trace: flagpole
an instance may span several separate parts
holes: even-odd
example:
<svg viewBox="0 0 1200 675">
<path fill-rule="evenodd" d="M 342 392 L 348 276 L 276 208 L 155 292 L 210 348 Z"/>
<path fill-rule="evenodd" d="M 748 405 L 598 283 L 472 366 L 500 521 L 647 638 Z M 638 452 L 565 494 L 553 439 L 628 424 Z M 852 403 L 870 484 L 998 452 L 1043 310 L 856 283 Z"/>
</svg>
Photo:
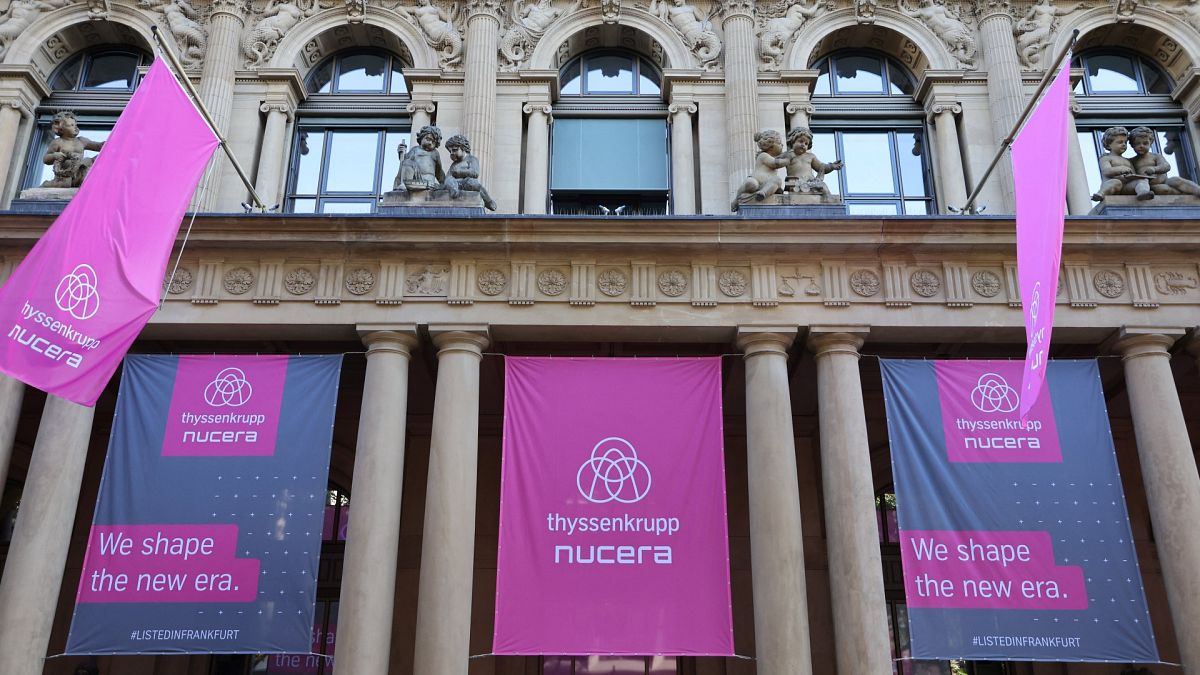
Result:
<svg viewBox="0 0 1200 675">
<path fill-rule="evenodd" d="M 152 24 L 151 29 L 155 40 L 167 58 L 177 76 L 195 103 L 199 111 L 217 137 L 220 147 L 225 153 L 245 186 L 248 190 L 255 205 L 261 211 L 266 211 L 267 207 L 257 192 L 240 163 L 232 152 L 226 140 L 190 80 L 184 72 L 184 68 L 173 51 L 163 38 L 157 25 Z"/>
<path fill-rule="evenodd" d="M 954 211 L 963 215 L 972 215 L 977 213 L 974 209 L 974 203 L 986 182 L 1022 127 L 1041 96 L 1060 67 L 1062 61 L 1074 45 L 1079 35 L 1079 29 L 1075 29 L 1072 33 L 1071 38 L 1055 58 L 1053 66 L 1048 68 L 1037 89 L 1026 105 L 1020 116 L 1004 140 L 979 181 L 961 209 L 950 208 Z"/>
</svg>

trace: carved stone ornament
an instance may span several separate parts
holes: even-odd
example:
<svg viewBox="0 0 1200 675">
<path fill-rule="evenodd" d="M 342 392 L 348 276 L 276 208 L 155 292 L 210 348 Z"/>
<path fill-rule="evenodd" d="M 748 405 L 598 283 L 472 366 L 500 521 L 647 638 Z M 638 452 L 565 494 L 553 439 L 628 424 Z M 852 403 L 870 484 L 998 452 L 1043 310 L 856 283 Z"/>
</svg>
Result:
<svg viewBox="0 0 1200 675">
<path fill-rule="evenodd" d="M 1156 274 L 1154 278 L 1155 287 L 1161 294 L 1168 295 L 1179 295 L 1186 294 L 1188 290 L 1197 288 L 1198 282 L 1197 278 L 1188 276 L 1180 272 L 1174 271 L 1169 271 Z"/>
<path fill-rule="evenodd" d="M 315 284 L 315 276 L 307 269 L 303 268 L 299 268 L 286 273 L 284 280 L 284 285 L 287 292 L 293 295 L 302 295 L 311 291 Z"/>
<path fill-rule="evenodd" d="M 919 0 L 916 7 L 911 6 L 904 0 L 898 0 L 897 8 L 902 12 L 921 21 L 942 41 L 961 66 L 973 69 L 975 65 L 976 45 L 972 30 L 962 21 L 960 11 L 957 6 L 949 4 L 946 0 Z"/>
<path fill-rule="evenodd" d="M 541 272 L 537 278 L 537 285 L 540 292 L 548 296 L 556 296 L 562 294 L 566 288 L 567 282 L 566 275 L 561 271 L 552 269 Z"/>
<path fill-rule="evenodd" d="M 1103 270 L 1096 273 L 1093 278 L 1093 284 L 1097 291 L 1103 296 L 1107 298 L 1116 298 L 1122 295 L 1125 289 L 1125 284 L 1123 278 L 1118 273 L 1108 270 Z"/>
<path fill-rule="evenodd" d="M 1057 7 L 1048 0 L 1034 0 L 1025 15 L 1014 27 L 1017 52 L 1022 66 L 1027 69 L 1034 69 L 1040 66 L 1043 51 L 1051 42 L 1060 22 L 1059 18 L 1072 12 L 1089 6 L 1086 2 Z"/>
<path fill-rule="evenodd" d="M 234 295 L 241 295 L 247 293 L 253 285 L 254 279 L 253 273 L 249 270 L 243 267 L 239 267 L 226 272 L 223 279 L 223 286 L 226 291 Z"/>
<path fill-rule="evenodd" d="M 796 31 L 809 19 L 822 11 L 833 9 L 832 2 L 824 3 L 819 0 L 812 0 L 811 4 L 798 1 L 788 3 L 781 6 L 777 5 L 776 16 L 771 16 L 762 21 L 762 26 L 758 35 L 758 55 L 763 68 L 767 70 L 779 70 L 784 53 Z M 760 10 L 760 15 L 765 14 L 767 9 Z"/>
<path fill-rule="evenodd" d="M 663 294 L 669 297 L 678 297 L 682 295 L 686 292 L 688 283 L 687 278 L 683 273 L 677 270 L 673 270 L 661 273 L 657 281 L 659 289 Z"/>
<path fill-rule="evenodd" d="M 620 22 L 621 6 L 621 0 L 600 0 L 600 4 L 602 20 L 604 24 L 616 24 Z"/>
<path fill-rule="evenodd" d="M 441 266 L 425 266 L 420 270 L 412 273 L 407 276 L 405 283 L 405 292 L 410 295 L 429 296 L 446 295 L 448 276 L 448 268 Z"/>
<path fill-rule="evenodd" d="M 178 295 L 184 293 L 191 285 L 193 281 L 193 275 L 187 268 L 180 267 L 176 269 L 173 279 L 169 272 L 164 281 L 164 286 L 170 294 Z"/>
<path fill-rule="evenodd" d="M 735 270 L 728 270 L 719 274 L 718 281 L 718 286 L 725 295 L 731 297 L 741 297 L 746 291 L 748 284 L 747 278 L 742 272 Z"/>
<path fill-rule="evenodd" d="M 454 24 L 450 13 L 434 4 L 431 0 L 418 0 L 415 6 L 406 6 L 398 0 L 394 5 L 384 4 L 386 8 L 394 10 L 419 27 L 429 47 L 440 53 L 439 64 L 441 68 L 446 69 L 457 67 L 461 65 L 464 41 L 461 32 Z"/>
<path fill-rule="evenodd" d="M 674 28 L 688 48 L 694 55 L 702 68 L 709 69 L 715 68 L 722 49 L 721 40 L 712 29 L 711 23 L 699 9 L 683 0 L 650 0 L 649 11 Z M 733 0 L 725 4 L 737 4 L 738 0 Z"/>
<path fill-rule="evenodd" d="M 933 272 L 929 270 L 916 270 L 910 277 L 910 284 L 912 288 L 919 296 L 928 298 L 937 294 L 940 288 L 941 283 L 939 277 Z"/>
<path fill-rule="evenodd" d="M 162 21 L 178 46 L 180 58 L 185 65 L 199 65 L 206 55 L 208 35 L 202 24 L 205 15 L 186 0 L 167 0 L 156 5 L 153 1 L 147 2 L 146 7 L 152 7 L 163 14 Z"/>
<path fill-rule="evenodd" d="M 479 289 L 484 295 L 491 296 L 499 295 L 505 288 L 507 284 L 507 278 L 505 274 L 499 270 L 491 269 L 478 274 L 477 285 Z"/>
<path fill-rule="evenodd" d="M 314 14 L 320 8 L 315 0 L 270 0 L 256 24 L 243 37 L 241 47 L 248 66 L 257 68 L 263 65 L 273 56 L 279 43 L 289 31 L 304 19 Z"/>
<path fill-rule="evenodd" d="M 500 53 L 501 70 L 515 71 L 521 63 L 527 60 L 550 25 L 558 18 L 578 10 L 584 0 L 574 0 L 568 5 L 562 8 L 555 8 L 550 0 L 515 0 L 510 15 L 512 23 L 501 37 L 499 49 Z"/>
<path fill-rule="evenodd" d="M 976 293 L 983 297 L 991 298 L 999 294 L 1001 287 L 1001 281 L 999 276 L 993 272 L 985 270 L 974 273 L 971 278 L 971 284 Z"/>
<path fill-rule="evenodd" d="M 611 297 L 615 297 L 620 295 L 626 290 L 627 280 L 625 273 L 619 270 L 613 269 L 609 269 L 599 274 L 597 280 L 599 290 L 604 294 Z"/>
<path fill-rule="evenodd" d="M 860 296 L 869 297 L 876 295 L 879 291 L 881 286 L 881 281 L 878 275 L 874 271 L 866 269 L 859 269 L 852 273 L 849 278 L 849 282 L 852 290 Z"/>
<path fill-rule="evenodd" d="M 358 268 L 346 274 L 344 281 L 344 285 L 347 291 L 354 295 L 363 295 L 369 292 L 374 286 L 376 281 L 376 277 L 370 270 L 363 268 Z"/>
</svg>

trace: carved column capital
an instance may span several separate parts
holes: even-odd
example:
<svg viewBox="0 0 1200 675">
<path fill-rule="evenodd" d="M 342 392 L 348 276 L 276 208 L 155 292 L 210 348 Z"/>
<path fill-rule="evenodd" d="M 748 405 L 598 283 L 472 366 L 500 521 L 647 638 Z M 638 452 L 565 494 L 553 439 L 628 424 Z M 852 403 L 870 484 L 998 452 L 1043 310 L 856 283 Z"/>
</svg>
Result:
<svg viewBox="0 0 1200 675">
<path fill-rule="evenodd" d="M 720 4 L 720 14 L 723 20 L 727 20 L 737 17 L 745 17 L 751 19 L 755 17 L 753 0 L 722 0 Z"/>
<path fill-rule="evenodd" d="M 30 108 L 26 103 L 26 102 L 18 98 L 4 98 L 0 100 L 0 108 L 7 108 L 12 109 L 20 113 L 23 118 L 28 118 L 33 114 Z"/>
<path fill-rule="evenodd" d="M 805 102 L 788 102 L 785 107 L 786 114 L 793 115 L 800 113 L 810 117 L 815 114 L 815 108 L 811 103 Z"/>
<path fill-rule="evenodd" d="M 210 20 L 218 14 L 227 14 L 232 16 L 240 21 L 244 21 L 246 17 L 250 12 L 250 8 L 245 0 L 212 0 Z"/>
<path fill-rule="evenodd" d="M 535 103 L 531 102 L 525 104 L 522 109 L 524 114 L 531 114 L 535 112 L 539 112 L 545 115 L 550 116 L 552 113 L 552 106 L 546 103 L 540 102 Z"/>
<path fill-rule="evenodd" d="M 1113 349 L 1121 354 L 1123 362 L 1146 356 L 1158 356 L 1170 358 L 1169 348 L 1186 333 L 1186 329 L 1174 327 L 1136 327 L 1126 326 L 1119 330 L 1112 344 Z"/>
<path fill-rule="evenodd" d="M 673 100 L 668 107 L 668 112 L 673 115 L 678 114 L 694 114 L 698 112 L 698 107 L 694 101 L 688 100 Z"/>
<path fill-rule="evenodd" d="M 960 102 L 951 100 L 935 100 L 928 105 L 926 111 L 927 121 L 936 125 L 937 121 L 937 117 L 944 113 L 949 113 L 953 116 L 962 114 L 962 107 Z"/>
<path fill-rule="evenodd" d="M 736 346 L 742 350 L 746 359 L 765 354 L 773 354 L 782 356 L 786 358 L 788 350 L 797 337 L 798 329 L 794 326 L 759 326 L 747 325 L 738 327 L 736 339 Z"/>
<path fill-rule="evenodd" d="M 806 346 L 818 359 L 833 354 L 845 354 L 858 358 L 860 354 L 859 350 L 864 343 L 869 331 L 869 326 L 815 326 L 810 329 Z"/>
<path fill-rule="evenodd" d="M 994 17 L 1001 17 L 1006 18 L 1011 21 L 1013 18 L 1011 5 L 1009 0 L 974 0 L 972 4 L 974 12 L 981 22 Z"/>
<path fill-rule="evenodd" d="M 423 101 L 413 101 L 407 104 L 405 110 L 411 114 L 421 111 L 431 115 L 436 111 L 436 103 L 432 101 Z"/>
<path fill-rule="evenodd" d="M 466 0 L 467 16 L 468 21 L 480 16 L 487 16 L 493 18 L 499 23 L 501 15 L 501 4 L 500 0 Z"/>
<path fill-rule="evenodd" d="M 292 119 L 293 107 L 287 103 L 282 101 L 264 101 L 259 107 L 260 112 L 265 113 L 277 112 L 285 115 L 289 121 Z"/>
</svg>

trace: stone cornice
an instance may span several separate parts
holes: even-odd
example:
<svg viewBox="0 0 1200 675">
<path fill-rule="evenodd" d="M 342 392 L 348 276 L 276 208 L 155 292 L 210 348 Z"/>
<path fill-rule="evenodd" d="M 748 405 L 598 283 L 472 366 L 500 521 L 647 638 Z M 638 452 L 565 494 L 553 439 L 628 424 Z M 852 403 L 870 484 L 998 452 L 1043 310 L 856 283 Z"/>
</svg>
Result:
<svg viewBox="0 0 1200 675">
<path fill-rule="evenodd" d="M 926 102 L 934 93 L 936 89 L 959 84 L 963 82 L 966 74 L 963 70 L 925 70 L 913 98 L 919 102 Z"/>
</svg>

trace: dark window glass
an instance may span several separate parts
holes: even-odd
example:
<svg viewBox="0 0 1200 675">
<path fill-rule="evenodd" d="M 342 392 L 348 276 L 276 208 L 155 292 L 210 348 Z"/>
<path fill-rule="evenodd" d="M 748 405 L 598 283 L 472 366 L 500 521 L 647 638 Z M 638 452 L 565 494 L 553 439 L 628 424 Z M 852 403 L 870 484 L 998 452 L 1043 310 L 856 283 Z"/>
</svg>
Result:
<svg viewBox="0 0 1200 675">
<path fill-rule="evenodd" d="M 859 55 L 847 55 L 835 59 L 836 83 L 836 89 L 839 94 L 883 94 L 883 63 L 881 59 L 869 56 Z"/>
<path fill-rule="evenodd" d="M 89 60 L 82 89 L 132 89 L 136 81 L 139 59 L 137 55 L 129 54 L 112 53 L 96 55 Z"/>
<path fill-rule="evenodd" d="M 332 93 L 332 88 L 334 61 L 329 60 L 317 66 L 311 74 L 309 80 L 309 91 L 316 93 Z"/>
<path fill-rule="evenodd" d="M 589 94 L 634 94 L 633 59 L 624 56 L 614 55 L 594 56 L 587 60 L 587 73 L 586 86 Z"/>
<path fill-rule="evenodd" d="M 814 89 L 814 95 L 831 95 L 832 93 L 830 85 L 829 70 L 830 59 L 825 59 L 820 62 L 818 70 L 819 74 Z"/>
<path fill-rule="evenodd" d="M 287 210 L 294 213 L 369 213 L 373 211 L 379 194 L 391 188 L 399 163 L 396 147 L 408 134 L 407 128 L 301 126 L 297 134 L 293 155 Z"/>
<path fill-rule="evenodd" d="M 76 88 L 79 81 L 79 77 L 83 62 L 82 56 L 72 59 L 58 70 L 51 83 L 52 90 L 72 90 Z"/>
<path fill-rule="evenodd" d="M 819 71 L 813 93 L 818 96 L 838 95 L 861 96 L 911 96 L 915 90 L 913 81 L 904 68 L 889 58 L 872 53 L 843 52 L 834 54 L 823 59 L 813 66 Z M 830 77 L 831 69 L 834 76 Z"/>
<path fill-rule="evenodd" d="M 849 213 L 859 215 L 907 215 L 934 213 L 924 141 L 924 132 L 920 128 L 837 131 L 815 131 L 812 152 L 822 161 L 843 160 L 846 168 L 825 177 L 832 194 L 842 194 Z"/>
<path fill-rule="evenodd" d="M 1099 54 L 1086 58 L 1085 72 L 1092 93 L 1142 93 L 1136 71 L 1136 67 L 1133 59 L 1126 56 L 1114 54 Z"/>
<path fill-rule="evenodd" d="M 661 79 L 657 69 L 644 59 L 626 52 L 596 52 L 585 54 L 573 60 L 560 71 L 560 94 L 574 96 L 587 95 L 610 96 L 661 96 Z"/>
<path fill-rule="evenodd" d="M 408 94 L 401 69 L 405 65 L 398 58 L 382 52 L 349 52 L 337 54 L 318 65 L 311 71 L 307 81 L 307 88 L 310 93 L 339 94 Z"/>
<path fill-rule="evenodd" d="M 341 59 L 337 83 L 337 89 L 341 92 L 356 92 L 383 93 L 387 91 L 384 87 L 388 58 L 377 54 L 357 54 L 347 56 Z"/>
</svg>

